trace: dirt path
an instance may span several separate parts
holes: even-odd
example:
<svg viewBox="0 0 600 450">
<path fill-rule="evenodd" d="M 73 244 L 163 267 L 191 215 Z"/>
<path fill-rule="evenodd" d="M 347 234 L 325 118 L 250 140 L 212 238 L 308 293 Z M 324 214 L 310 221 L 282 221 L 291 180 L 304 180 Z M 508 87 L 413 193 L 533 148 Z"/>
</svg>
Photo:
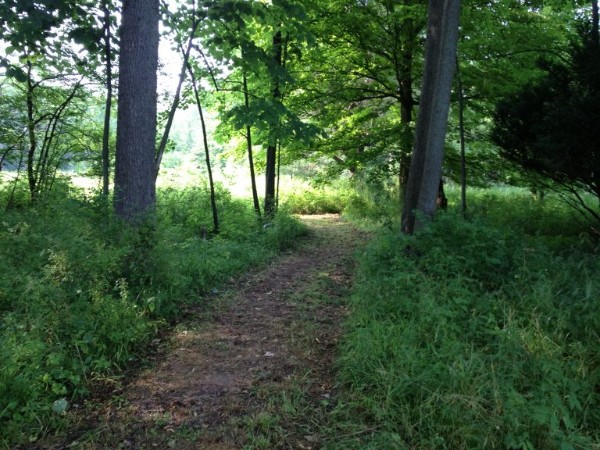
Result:
<svg viewBox="0 0 600 450">
<path fill-rule="evenodd" d="M 352 255 L 358 243 L 364 240 L 359 232 L 335 215 L 303 217 L 312 232 L 294 251 L 279 257 L 264 269 L 235 281 L 228 292 L 217 299 L 208 315 L 205 308 L 191 311 L 189 319 L 172 334 L 167 350 L 157 358 L 156 365 L 125 386 L 122 393 L 111 400 L 94 419 L 94 429 L 57 448 L 206 449 L 210 450 L 276 448 L 315 449 L 324 444 L 320 421 L 335 402 L 333 363 L 353 270 Z"/>
</svg>

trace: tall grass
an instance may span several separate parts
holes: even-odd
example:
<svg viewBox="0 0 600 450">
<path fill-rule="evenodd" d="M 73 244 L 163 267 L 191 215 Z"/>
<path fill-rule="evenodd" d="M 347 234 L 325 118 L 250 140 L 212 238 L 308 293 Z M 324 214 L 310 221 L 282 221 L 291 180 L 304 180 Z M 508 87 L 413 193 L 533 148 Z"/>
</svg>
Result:
<svg viewBox="0 0 600 450">
<path fill-rule="evenodd" d="M 536 203 L 521 194 L 486 191 L 472 199 L 472 219 L 465 221 L 452 211 L 441 215 L 429 228 L 412 238 L 389 231 L 381 232 L 360 257 L 351 317 L 346 324 L 339 365 L 342 392 L 335 416 L 337 423 L 327 448 L 338 449 L 587 449 L 600 448 L 600 266 L 595 245 L 561 205 L 552 201 Z"/>
<path fill-rule="evenodd" d="M 18 200 L 13 209 L 3 213 L 0 230 L 0 449 L 31 442 L 48 431 L 65 426 L 64 413 L 85 396 L 95 380 L 117 375 L 140 356 L 159 328 L 175 318 L 183 305 L 206 301 L 205 293 L 211 292 L 232 275 L 269 259 L 276 251 L 292 244 L 305 229 L 289 216 L 279 215 L 272 227 L 265 229 L 258 223 L 248 203 L 233 199 L 224 189 L 219 192 L 222 233 L 207 240 L 206 230 L 212 225 L 208 194 L 204 189 L 165 190 L 159 191 L 156 226 L 154 230 L 131 230 L 106 215 L 107 205 L 96 198 L 86 198 L 69 185 L 63 185 L 52 198 L 46 198 L 33 208 Z"/>
<path fill-rule="evenodd" d="M 341 214 L 350 219 L 356 224 L 371 229 L 376 228 L 382 224 L 389 227 L 400 214 L 400 203 L 397 197 L 397 190 L 384 188 L 371 185 L 359 179 L 341 179 L 326 185 L 312 185 L 306 181 L 286 179 L 282 184 L 280 205 L 283 209 L 294 214 L 324 214 L 328 213 Z"/>
</svg>

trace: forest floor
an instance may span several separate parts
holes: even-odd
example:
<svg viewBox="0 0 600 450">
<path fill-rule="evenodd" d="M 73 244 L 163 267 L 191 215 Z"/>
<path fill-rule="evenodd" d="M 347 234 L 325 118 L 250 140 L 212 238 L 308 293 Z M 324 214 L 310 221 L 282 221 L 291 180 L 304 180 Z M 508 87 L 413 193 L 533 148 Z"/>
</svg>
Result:
<svg viewBox="0 0 600 450">
<path fill-rule="evenodd" d="M 88 402 L 72 426 L 58 441 L 48 442 L 37 448 L 118 449 L 199 449 L 214 450 L 275 448 L 316 449 L 325 445 L 327 416 L 336 403 L 334 362 L 342 324 L 348 311 L 346 305 L 352 283 L 354 250 L 365 238 L 364 234 L 335 215 L 302 216 L 310 232 L 294 249 L 279 256 L 267 266 L 235 279 L 219 294 L 186 312 L 184 320 L 167 336 L 163 338 L 148 367 L 116 386 L 105 401 Z"/>
</svg>

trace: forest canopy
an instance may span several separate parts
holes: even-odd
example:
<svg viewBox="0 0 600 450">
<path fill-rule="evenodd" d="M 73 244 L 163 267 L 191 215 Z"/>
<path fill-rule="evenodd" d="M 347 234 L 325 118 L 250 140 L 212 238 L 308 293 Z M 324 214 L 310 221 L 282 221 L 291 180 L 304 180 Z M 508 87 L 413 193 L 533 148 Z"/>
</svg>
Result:
<svg viewBox="0 0 600 450">
<path fill-rule="evenodd" d="M 427 4 L 420 0 L 375 0 L 366 2 L 293 0 L 271 2 L 218 1 L 205 3 L 190 1 L 160 3 L 162 64 L 181 65 L 180 87 L 160 92 L 155 166 L 158 174 L 165 149 L 177 150 L 179 143 L 169 138 L 174 111 L 202 102 L 205 109 L 218 113 L 218 144 L 235 147 L 239 158 L 251 158 L 257 171 L 266 175 L 265 208 L 273 210 L 278 166 L 309 163 L 319 168 L 314 178 L 323 182 L 345 172 L 374 184 L 396 183 L 402 190 L 407 183 L 424 66 Z M 1 90 L 2 128 L 1 158 L 3 169 L 25 174 L 31 201 L 51 188 L 55 170 L 77 166 L 103 177 L 104 195 L 108 194 L 115 149 L 115 94 L 119 72 L 119 27 L 123 12 L 118 1 L 10 1 L 0 6 L 3 49 Z M 593 73 L 592 59 L 580 55 L 598 28 L 595 2 L 578 2 L 499 0 L 491 2 L 474 0 L 463 2 L 457 56 L 457 77 L 453 88 L 443 177 L 461 183 L 461 164 L 467 168 L 463 184 L 482 186 L 496 183 L 527 184 L 531 166 L 515 163 L 514 151 L 506 148 L 508 139 L 516 139 L 515 129 L 503 141 L 489 132 L 503 107 L 535 88 L 539 91 L 548 69 L 556 86 L 569 70 L 577 76 L 586 76 L 577 69 L 577 59 L 586 60 Z M 571 91 L 562 93 L 576 102 L 590 90 L 572 77 Z M 568 129 L 566 118 L 547 114 L 546 130 Z M 551 190 L 562 183 L 548 170 L 537 171 Z M 595 158 L 581 158 L 588 173 L 597 173 Z M 564 133 L 561 146 L 572 149 Z M 169 67 L 169 73 L 179 73 L 179 68 Z M 80 117 L 76 124 L 70 123 L 70 117 Z M 458 149 L 465 148 L 463 163 Z M 570 121 L 582 124 L 570 113 Z M 194 82 L 200 96 L 194 97 Z M 589 96 L 581 102 L 594 103 Z"/>
</svg>

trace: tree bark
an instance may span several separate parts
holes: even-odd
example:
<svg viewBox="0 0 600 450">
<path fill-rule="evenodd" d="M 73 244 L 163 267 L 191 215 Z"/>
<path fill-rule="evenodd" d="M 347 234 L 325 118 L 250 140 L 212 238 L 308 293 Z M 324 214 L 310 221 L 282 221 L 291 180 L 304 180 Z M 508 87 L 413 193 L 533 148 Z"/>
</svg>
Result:
<svg viewBox="0 0 600 450">
<path fill-rule="evenodd" d="M 462 81 L 460 74 L 460 68 L 457 58 L 456 66 L 457 88 L 459 112 L 459 124 L 460 146 L 461 176 L 461 211 L 464 219 L 466 218 L 467 204 L 466 191 L 467 187 L 466 180 L 466 149 L 465 136 L 464 115 L 465 105 Z"/>
<path fill-rule="evenodd" d="M 186 50 L 183 53 L 183 61 L 174 98 L 169 113 L 165 127 L 156 156 L 155 165 L 156 177 L 158 177 L 160 166 L 168 140 L 174 117 L 180 102 L 181 95 L 181 91 L 185 78 L 186 70 L 188 66 L 189 59 L 193 43 L 194 36 L 199 25 L 201 22 L 194 17 L 193 19 L 192 28 L 189 37 Z M 195 10 L 193 14 L 195 15 Z"/>
<path fill-rule="evenodd" d="M 256 182 L 255 172 L 254 167 L 252 145 L 251 128 L 250 124 L 246 124 L 246 136 L 247 150 L 249 163 L 252 193 L 255 212 L 259 220 L 261 216 L 260 204 L 257 191 Z M 243 91 L 246 110 L 249 111 L 250 104 L 249 103 L 249 96 L 247 78 L 245 73 L 243 73 Z"/>
<path fill-rule="evenodd" d="M 407 234 L 411 234 L 422 227 L 434 217 L 442 169 L 446 128 L 450 101 L 451 88 L 455 65 L 460 9 L 460 0 L 429 0 L 428 11 L 428 25 L 425 58 L 425 66 L 422 93 L 419 109 L 414 147 L 402 215 L 402 231 Z"/>
<path fill-rule="evenodd" d="M 207 131 L 202 108 L 199 92 L 198 91 L 196 79 L 192 68 L 188 62 L 187 67 L 192 84 L 195 97 L 203 134 L 203 141 L 205 153 L 205 158 L 209 180 L 210 196 L 213 220 L 213 234 L 219 234 L 219 223 L 214 184 L 210 159 L 210 155 L 207 136 Z"/>
<path fill-rule="evenodd" d="M 34 158 L 37 148 L 37 141 L 35 131 L 34 108 L 34 101 L 33 97 L 34 91 L 34 86 L 32 78 L 32 65 L 29 60 L 27 63 L 27 91 L 26 95 L 27 111 L 27 128 L 29 140 L 29 149 L 28 149 L 26 165 L 30 197 L 31 203 L 35 202 L 37 190 Z"/>
<path fill-rule="evenodd" d="M 272 218 L 275 213 L 275 199 L 276 197 L 275 186 L 277 159 L 277 132 L 278 124 L 276 123 L 270 131 L 269 141 L 267 149 L 265 176 L 265 190 L 264 209 L 265 217 Z M 279 29 L 273 37 L 272 42 L 274 54 L 274 62 L 276 70 L 282 68 L 282 35 Z M 278 73 L 274 73 L 272 85 L 272 98 L 274 103 L 281 102 L 281 93 Z"/>
<path fill-rule="evenodd" d="M 112 73 L 112 54 L 111 41 L 112 37 L 110 23 L 111 16 L 108 4 L 109 0 L 103 0 L 102 7 L 104 15 L 103 32 L 106 78 L 106 87 L 107 91 L 106 96 L 103 135 L 102 158 L 102 192 L 105 197 L 109 195 L 110 172 L 110 124 L 113 92 Z"/>
<path fill-rule="evenodd" d="M 115 166 L 115 211 L 118 217 L 131 223 L 138 223 L 154 210 L 156 201 L 155 184 L 155 168 L 158 46 L 159 40 L 159 0 L 124 0 L 122 14 L 121 37 L 121 48 L 119 70 L 117 132 L 117 144 Z"/>
</svg>

